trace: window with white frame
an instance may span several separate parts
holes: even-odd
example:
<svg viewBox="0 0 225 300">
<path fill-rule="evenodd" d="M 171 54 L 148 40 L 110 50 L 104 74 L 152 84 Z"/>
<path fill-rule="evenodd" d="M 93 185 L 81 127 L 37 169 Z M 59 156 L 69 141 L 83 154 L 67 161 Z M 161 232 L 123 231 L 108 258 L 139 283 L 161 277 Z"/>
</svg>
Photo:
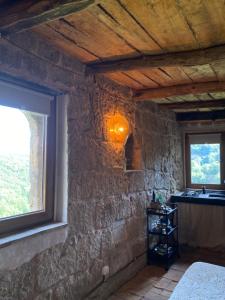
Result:
<svg viewBox="0 0 225 300">
<path fill-rule="evenodd" d="M 56 101 L 54 97 L 0 81 L 0 235 L 6 234 L 52 221 L 54 214 L 55 169 L 56 151 Z"/>
</svg>

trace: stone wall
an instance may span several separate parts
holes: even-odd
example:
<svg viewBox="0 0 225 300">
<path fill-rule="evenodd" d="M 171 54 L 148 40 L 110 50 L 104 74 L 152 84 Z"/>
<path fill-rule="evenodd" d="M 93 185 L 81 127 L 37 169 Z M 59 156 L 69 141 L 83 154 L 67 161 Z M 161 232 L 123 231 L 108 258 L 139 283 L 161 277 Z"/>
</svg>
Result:
<svg viewBox="0 0 225 300">
<path fill-rule="evenodd" d="M 137 105 L 136 116 L 136 126 L 142 137 L 143 158 L 145 166 L 145 190 L 154 189 L 165 195 L 167 199 L 170 194 L 175 192 L 175 191 L 183 188 L 183 161 L 182 138 L 181 130 L 179 125 L 175 120 L 175 114 L 166 109 L 160 109 L 157 105 L 148 102 L 144 103 L 140 103 Z"/>
<path fill-rule="evenodd" d="M 69 233 L 66 242 L 41 253 L 27 263 L 13 271 L 0 270 L 0 299 L 15 300 L 33 299 L 37 300 L 46 299 L 107 299 L 107 295 L 124 282 L 145 264 L 146 237 L 146 224 L 145 209 L 153 189 L 159 190 L 166 195 L 182 186 L 182 157 L 180 132 L 173 114 L 159 109 L 155 104 L 135 104 L 132 100 L 130 91 L 115 84 L 99 76 L 85 76 L 82 64 L 51 47 L 47 45 L 34 34 L 21 34 L 11 37 L 9 41 L 0 40 L 0 72 L 37 83 L 52 89 L 69 93 L 70 97 L 70 102 L 68 110 L 69 164 L 69 194 L 68 215 Z M 143 163 L 143 170 L 124 172 L 124 148 L 114 149 L 107 140 L 104 124 L 104 116 L 114 112 L 119 112 L 126 116 L 134 134 L 139 140 Z M 110 278 L 103 283 L 102 269 L 105 265 L 109 266 Z"/>
</svg>

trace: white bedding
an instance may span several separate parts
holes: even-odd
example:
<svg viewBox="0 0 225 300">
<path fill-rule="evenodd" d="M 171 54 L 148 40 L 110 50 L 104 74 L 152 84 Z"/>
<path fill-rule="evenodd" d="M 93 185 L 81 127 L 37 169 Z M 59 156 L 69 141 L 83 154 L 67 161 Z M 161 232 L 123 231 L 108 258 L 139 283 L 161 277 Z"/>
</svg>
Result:
<svg viewBox="0 0 225 300">
<path fill-rule="evenodd" d="M 169 300 L 225 300 L 225 267 L 223 267 L 211 264 L 199 262 L 196 262 L 190 266 L 184 274 L 176 287 L 173 292 Z"/>
</svg>

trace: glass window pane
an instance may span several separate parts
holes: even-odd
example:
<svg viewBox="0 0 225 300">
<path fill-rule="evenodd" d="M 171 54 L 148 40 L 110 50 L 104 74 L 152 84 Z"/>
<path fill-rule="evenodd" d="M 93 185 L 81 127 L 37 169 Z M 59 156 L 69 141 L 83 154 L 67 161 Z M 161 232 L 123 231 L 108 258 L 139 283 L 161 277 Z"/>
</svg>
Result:
<svg viewBox="0 0 225 300">
<path fill-rule="evenodd" d="M 45 165 L 45 148 L 46 116 L 13 108 L 11 108 L 0 106 L 0 218 L 4 218 L 33 212 L 43 210 L 45 205 L 44 199 Z"/>
<path fill-rule="evenodd" d="M 191 144 L 190 148 L 191 158 L 191 184 L 221 184 L 220 163 L 220 144 Z"/>
</svg>

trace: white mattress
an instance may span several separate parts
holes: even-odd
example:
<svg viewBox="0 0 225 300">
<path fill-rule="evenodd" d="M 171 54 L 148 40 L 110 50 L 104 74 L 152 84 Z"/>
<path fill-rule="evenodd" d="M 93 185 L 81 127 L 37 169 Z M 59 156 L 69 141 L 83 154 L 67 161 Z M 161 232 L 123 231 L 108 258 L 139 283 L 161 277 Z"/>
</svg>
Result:
<svg viewBox="0 0 225 300">
<path fill-rule="evenodd" d="M 190 266 L 184 274 L 174 290 L 169 300 L 225 300 L 225 267 L 223 267 L 211 264 L 199 262 L 196 262 Z"/>
</svg>

